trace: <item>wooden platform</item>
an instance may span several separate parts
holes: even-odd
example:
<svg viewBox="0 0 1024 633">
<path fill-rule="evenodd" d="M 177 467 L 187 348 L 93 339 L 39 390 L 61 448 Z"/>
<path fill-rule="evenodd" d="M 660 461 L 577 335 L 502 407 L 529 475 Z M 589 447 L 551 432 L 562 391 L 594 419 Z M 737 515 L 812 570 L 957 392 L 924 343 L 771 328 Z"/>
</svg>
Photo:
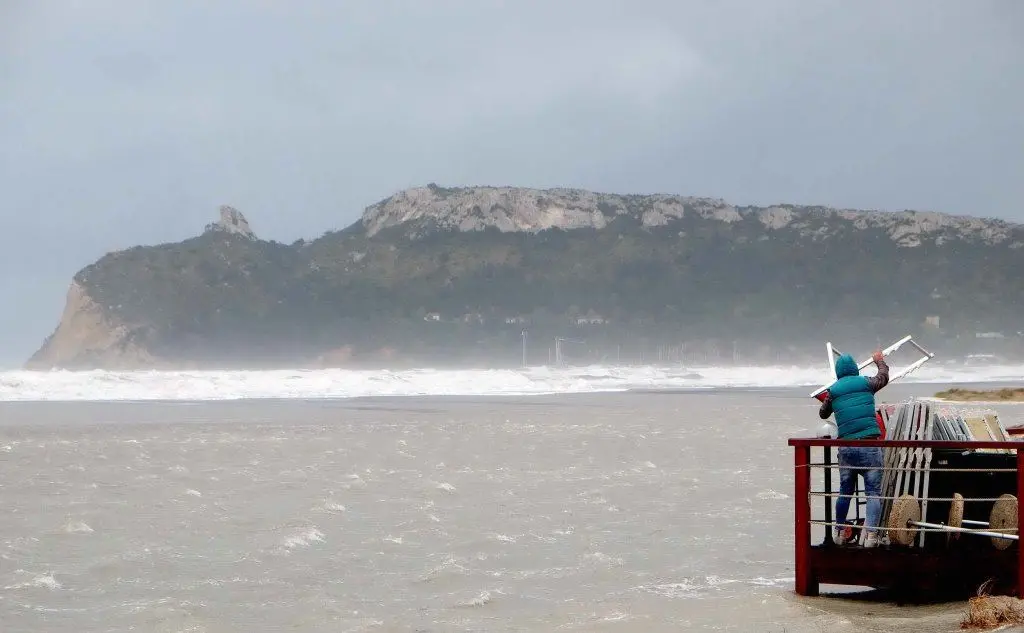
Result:
<svg viewBox="0 0 1024 633">
<path fill-rule="evenodd" d="M 991 581 L 990 594 L 1017 594 L 1017 574 L 1018 554 L 1016 546 L 1006 550 L 970 548 L 952 548 L 948 550 L 923 550 L 918 548 L 888 547 L 865 548 L 853 546 L 819 545 L 810 547 L 807 595 L 818 595 L 820 584 L 851 585 L 890 590 L 914 600 L 924 600 L 975 595 L 982 584 Z"/>
<path fill-rule="evenodd" d="M 972 485 L 968 496 L 980 499 L 1011 491 L 1018 498 L 1024 497 L 1024 451 L 1022 442 L 907 440 L 841 440 L 821 438 L 791 438 L 788 443 L 794 450 L 794 534 L 795 592 L 800 595 L 819 595 L 821 584 L 846 585 L 895 590 L 913 600 L 973 597 L 984 584 L 989 594 L 1024 596 L 1024 552 L 1017 543 L 1004 550 L 995 549 L 988 537 L 964 535 L 951 546 L 946 546 L 944 536 L 928 537 L 926 547 L 882 546 L 870 549 L 857 546 L 838 546 L 827 540 L 822 543 L 811 543 L 812 504 L 827 505 L 826 496 L 811 496 L 811 469 L 820 465 L 811 461 L 811 449 L 850 446 L 902 447 L 967 454 L 973 451 L 996 451 L 1009 472 L 998 475 L 993 468 L 971 469 L 983 484 Z M 983 504 L 970 515 L 980 517 L 986 516 L 991 505 Z M 1024 525 L 1024 502 L 1017 506 L 1017 525 Z M 960 482 L 965 486 L 970 482 L 965 478 Z M 941 458 L 936 465 L 943 466 Z"/>
</svg>

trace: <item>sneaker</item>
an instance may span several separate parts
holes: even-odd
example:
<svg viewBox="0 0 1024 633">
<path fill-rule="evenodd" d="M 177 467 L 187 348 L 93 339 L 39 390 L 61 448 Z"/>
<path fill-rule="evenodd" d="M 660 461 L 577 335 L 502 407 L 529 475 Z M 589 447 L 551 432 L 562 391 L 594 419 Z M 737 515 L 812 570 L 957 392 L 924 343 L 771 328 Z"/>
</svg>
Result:
<svg viewBox="0 0 1024 633">
<path fill-rule="evenodd" d="M 833 539 L 836 545 L 844 545 L 848 543 L 847 528 L 835 527 L 833 535 Z"/>
<path fill-rule="evenodd" d="M 867 534 L 863 548 L 875 548 L 878 544 L 878 535 L 876 531 L 872 531 Z"/>
</svg>

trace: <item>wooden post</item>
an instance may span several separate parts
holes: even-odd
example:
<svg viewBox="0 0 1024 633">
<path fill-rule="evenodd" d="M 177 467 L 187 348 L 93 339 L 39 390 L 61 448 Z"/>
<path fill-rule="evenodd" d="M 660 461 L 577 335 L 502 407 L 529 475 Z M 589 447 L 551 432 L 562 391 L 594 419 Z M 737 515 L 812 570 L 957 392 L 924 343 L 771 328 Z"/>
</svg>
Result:
<svg viewBox="0 0 1024 633">
<path fill-rule="evenodd" d="M 811 567 L 810 552 L 811 531 L 810 526 L 810 462 L 811 446 L 795 446 L 794 469 L 794 481 L 795 485 L 794 498 L 795 507 L 794 520 L 795 572 L 795 590 L 798 595 L 807 596 L 818 596 L 819 587 Z"/>
<path fill-rule="evenodd" d="M 833 517 L 832 478 L 831 457 L 832 451 L 832 447 L 822 447 L 824 470 L 824 488 L 825 494 L 824 501 L 825 519 L 826 523 L 833 523 Z M 833 531 L 831 527 L 826 525 L 825 544 L 830 545 L 834 544 Z"/>
<path fill-rule="evenodd" d="M 1019 448 L 1016 451 L 1016 464 L 1018 511 L 1017 523 L 1018 527 L 1018 536 L 1020 533 L 1020 527 L 1024 522 L 1024 508 L 1021 504 L 1021 497 L 1024 492 L 1024 451 Z M 1024 554 L 1022 554 L 1023 549 L 1018 539 L 1017 548 L 1017 579 L 1016 581 L 1018 598 L 1024 599 Z"/>
</svg>

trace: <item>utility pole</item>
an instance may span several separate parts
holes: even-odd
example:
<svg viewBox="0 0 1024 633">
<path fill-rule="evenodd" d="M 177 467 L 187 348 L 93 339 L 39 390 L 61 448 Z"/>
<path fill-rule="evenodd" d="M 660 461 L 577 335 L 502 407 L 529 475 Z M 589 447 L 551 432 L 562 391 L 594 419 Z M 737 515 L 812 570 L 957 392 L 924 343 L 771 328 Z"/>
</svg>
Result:
<svg viewBox="0 0 1024 633">
<path fill-rule="evenodd" d="M 572 339 L 568 339 L 560 337 L 555 337 L 555 361 L 557 366 L 562 366 L 563 362 L 562 345 L 563 342 L 578 343 L 582 344 L 586 341 Z"/>
<path fill-rule="evenodd" d="M 522 365 L 524 368 L 527 367 L 527 330 L 524 328 L 522 331 Z"/>
</svg>

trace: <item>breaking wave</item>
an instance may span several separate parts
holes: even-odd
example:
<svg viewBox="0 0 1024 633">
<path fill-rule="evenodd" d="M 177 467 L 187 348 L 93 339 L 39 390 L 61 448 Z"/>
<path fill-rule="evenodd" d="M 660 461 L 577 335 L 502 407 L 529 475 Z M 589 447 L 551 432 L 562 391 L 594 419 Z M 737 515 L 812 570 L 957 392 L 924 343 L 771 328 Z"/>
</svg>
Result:
<svg viewBox="0 0 1024 633">
<path fill-rule="evenodd" d="M 0 371 L 0 401 L 133 401 L 166 400 L 193 401 L 255 399 L 325 399 L 392 396 L 512 396 L 619 391 L 728 388 L 813 387 L 831 381 L 821 367 L 778 366 L 726 367 L 635 367 L 589 366 L 565 368 L 538 367 L 525 369 L 463 370 L 418 369 L 404 370 L 342 370 L 194 371 Z M 927 365 L 903 380 L 907 382 L 955 383 L 1024 381 L 1024 365 L 975 366 Z"/>
</svg>

